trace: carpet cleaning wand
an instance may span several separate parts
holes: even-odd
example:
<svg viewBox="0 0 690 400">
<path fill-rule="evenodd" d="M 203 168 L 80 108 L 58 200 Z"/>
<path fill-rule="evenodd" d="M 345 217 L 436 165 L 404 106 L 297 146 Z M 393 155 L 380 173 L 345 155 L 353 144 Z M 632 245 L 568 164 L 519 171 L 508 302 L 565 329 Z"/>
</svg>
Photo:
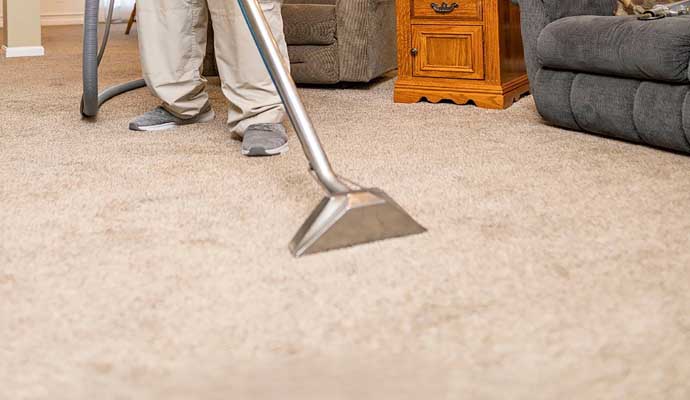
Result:
<svg viewBox="0 0 690 400">
<path fill-rule="evenodd" d="M 328 193 L 298 231 L 290 244 L 291 253 L 298 256 L 390 238 L 421 233 L 427 231 L 409 216 L 403 209 L 380 189 L 351 189 L 333 171 L 316 133 L 298 94 L 287 65 L 279 50 L 259 3 L 255 0 L 239 0 L 239 4 L 252 35 L 272 79 L 278 91 L 310 165 L 310 170 Z M 142 79 L 111 87 L 99 93 L 98 88 L 98 68 L 107 45 L 113 13 L 114 0 L 110 1 L 102 44 L 98 46 L 98 19 L 100 0 L 85 0 L 83 58 L 83 94 L 81 104 L 81 114 L 87 118 L 96 117 L 101 105 L 115 96 L 147 85 Z"/>
<path fill-rule="evenodd" d="M 298 256 L 390 238 L 422 233 L 427 231 L 406 213 L 402 208 L 380 189 L 350 188 L 334 173 L 290 75 L 287 61 L 282 56 L 261 8 L 257 0 L 238 0 L 249 29 L 271 77 L 286 108 L 287 113 L 296 132 L 313 173 L 327 194 L 298 231 L 290 244 L 293 255 Z"/>
</svg>

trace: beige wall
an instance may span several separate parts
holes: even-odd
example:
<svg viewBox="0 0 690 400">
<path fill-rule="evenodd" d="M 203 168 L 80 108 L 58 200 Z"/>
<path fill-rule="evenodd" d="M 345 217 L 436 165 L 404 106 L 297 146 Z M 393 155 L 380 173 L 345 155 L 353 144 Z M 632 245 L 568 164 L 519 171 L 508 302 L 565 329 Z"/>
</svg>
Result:
<svg viewBox="0 0 690 400">
<path fill-rule="evenodd" d="M 42 25 L 60 25 L 81 24 L 83 20 L 84 2 L 83 0 L 40 0 L 40 5 L 41 21 Z M 0 14 L 4 15 L 4 11 L 0 9 Z M 0 25 L 5 23 L 0 19 Z"/>
<path fill-rule="evenodd" d="M 26 47 L 41 46 L 40 4 L 40 0 L 3 0 L 3 16 L 4 26 L 3 45 L 9 47 Z"/>
</svg>

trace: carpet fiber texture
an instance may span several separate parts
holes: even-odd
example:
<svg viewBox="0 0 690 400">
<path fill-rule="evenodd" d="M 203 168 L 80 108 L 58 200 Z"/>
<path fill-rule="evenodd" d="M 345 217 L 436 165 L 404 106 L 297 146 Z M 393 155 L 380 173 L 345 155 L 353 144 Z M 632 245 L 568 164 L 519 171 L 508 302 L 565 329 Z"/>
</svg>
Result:
<svg viewBox="0 0 690 400">
<path fill-rule="evenodd" d="M 309 174 L 295 134 L 290 130 L 290 153 L 276 158 L 245 159 L 223 124 L 226 105 L 215 80 L 209 89 L 218 118 L 212 123 L 159 133 L 128 132 L 127 120 L 158 104 L 145 89 L 130 93 L 104 105 L 97 122 L 80 119 L 80 27 L 44 28 L 45 58 L 0 59 L 0 399 L 609 399 L 690 399 L 690 157 L 543 125 L 529 96 L 504 112 L 450 104 L 393 104 L 393 78 L 365 86 L 300 89 L 336 171 L 358 182 L 383 188 L 430 232 L 294 260 L 286 244 L 323 194 Z M 118 26 L 101 71 L 103 87 L 139 77 L 136 36 L 126 37 Z"/>
</svg>

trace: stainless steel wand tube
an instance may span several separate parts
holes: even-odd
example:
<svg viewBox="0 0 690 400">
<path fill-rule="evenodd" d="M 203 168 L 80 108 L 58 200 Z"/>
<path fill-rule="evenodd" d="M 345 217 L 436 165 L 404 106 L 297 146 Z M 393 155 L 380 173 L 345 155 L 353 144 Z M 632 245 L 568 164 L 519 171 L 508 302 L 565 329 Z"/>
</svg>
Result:
<svg viewBox="0 0 690 400">
<path fill-rule="evenodd" d="M 344 193 L 350 190 L 347 185 L 340 181 L 333 171 L 310 119 L 298 94 L 296 86 L 289 72 L 287 61 L 282 57 L 269 25 L 257 0 L 238 0 L 248 26 L 270 75 L 286 108 L 288 115 L 301 143 L 304 152 L 312 168 L 320 182 L 330 194 Z"/>
</svg>

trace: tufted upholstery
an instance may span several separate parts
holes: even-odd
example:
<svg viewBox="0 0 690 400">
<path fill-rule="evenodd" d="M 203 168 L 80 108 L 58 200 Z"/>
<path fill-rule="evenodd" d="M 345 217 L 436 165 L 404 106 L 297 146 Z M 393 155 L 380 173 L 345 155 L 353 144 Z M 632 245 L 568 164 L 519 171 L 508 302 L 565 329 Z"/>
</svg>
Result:
<svg viewBox="0 0 690 400">
<path fill-rule="evenodd" d="M 566 128 L 590 132 L 610 137 L 683 152 L 690 153 L 690 85 L 688 77 L 688 60 L 690 56 L 690 18 L 680 17 L 644 22 L 638 21 L 633 17 L 613 17 L 613 2 L 606 0 L 519 0 L 521 9 L 523 38 L 530 85 L 539 113 L 547 122 Z"/>
<path fill-rule="evenodd" d="M 538 37 L 537 50 L 539 63 L 545 67 L 553 69 L 564 69 L 576 71 L 667 82 L 688 83 L 688 62 L 690 58 L 690 21 L 688 17 L 668 18 L 653 22 L 639 20 L 635 17 L 616 18 L 595 16 L 575 16 L 560 19 L 546 26 Z"/>
</svg>

